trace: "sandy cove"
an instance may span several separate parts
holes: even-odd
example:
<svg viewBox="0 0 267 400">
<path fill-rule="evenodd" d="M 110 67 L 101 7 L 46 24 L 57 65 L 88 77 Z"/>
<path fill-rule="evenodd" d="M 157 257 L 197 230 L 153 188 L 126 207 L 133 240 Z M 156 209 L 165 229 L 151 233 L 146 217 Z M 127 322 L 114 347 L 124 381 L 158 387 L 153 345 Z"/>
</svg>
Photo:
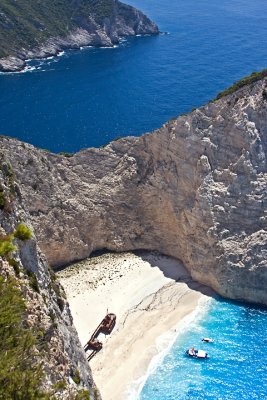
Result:
<svg viewBox="0 0 267 400">
<path fill-rule="evenodd" d="M 205 287 L 193 281 L 181 263 L 175 259 L 154 253 L 141 252 L 137 254 L 129 253 L 116 254 L 110 253 L 88 259 L 57 273 L 59 279 L 64 287 L 79 337 L 83 345 L 88 341 L 91 335 L 108 311 L 116 314 L 117 322 L 113 332 L 108 336 L 100 335 L 99 339 L 103 342 L 103 348 L 90 362 L 95 382 L 100 390 L 103 400 L 136 400 L 138 396 L 137 389 L 148 369 L 152 359 L 158 352 L 158 340 L 161 335 L 172 330 L 173 336 L 185 323 L 185 317 L 194 312 L 200 302 L 207 301 L 211 292 Z"/>
</svg>

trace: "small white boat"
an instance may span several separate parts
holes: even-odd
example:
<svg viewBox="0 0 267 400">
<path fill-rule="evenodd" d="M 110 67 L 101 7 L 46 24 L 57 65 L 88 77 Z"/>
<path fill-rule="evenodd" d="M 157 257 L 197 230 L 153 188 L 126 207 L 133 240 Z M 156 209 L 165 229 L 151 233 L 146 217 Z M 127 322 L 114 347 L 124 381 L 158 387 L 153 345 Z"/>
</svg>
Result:
<svg viewBox="0 0 267 400">
<path fill-rule="evenodd" d="M 203 342 L 213 343 L 215 341 L 211 338 L 203 338 L 202 341 Z"/>
<path fill-rule="evenodd" d="M 190 349 L 186 350 L 186 354 L 190 357 L 197 358 L 199 358 L 203 359 L 208 358 L 208 353 L 206 351 L 202 350 L 196 350 L 192 348 L 193 349 Z"/>
</svg>

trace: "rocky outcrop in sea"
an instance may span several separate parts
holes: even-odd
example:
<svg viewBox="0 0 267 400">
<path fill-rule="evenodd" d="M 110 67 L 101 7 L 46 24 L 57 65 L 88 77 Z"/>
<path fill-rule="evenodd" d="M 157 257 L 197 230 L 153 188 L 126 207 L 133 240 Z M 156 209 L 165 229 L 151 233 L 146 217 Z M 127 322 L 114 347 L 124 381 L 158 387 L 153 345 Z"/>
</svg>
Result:
<svg viewBox="0 0 267 400">
<path fill-rule="evenodd" d="M 159 30 L 156 24 L 154 23 L 140 11 L 119 1 L 115 0 L 112 3 L 112 11 L 109 17 L 99 19 L 93 14 L 81 14 L 71 21 L 73 27 L 67 35 L 63 36 L 51 36 L 45 41 L 36 46 L 29 48 L 17 48 L 12 45 L 9 56 L 0 59 L 0 71 L 9 72 L 22 71 L 26 66 L 25 60 L 34 59 L 45 58 L 50 56 L 54 56 L 67 49 L 78 49 L 83 46 L 108 47 L 112 47 L 120 42 L 121 38 L 138 35 L 149 35 L 158 34 Z"/>
<path fill-rule="evenodd" d="M 69 158 L 44 151 L 10 138 L 1 138 L 1 148 L 12 165 L 21 189 L 21 195 L 36 233 L 39 246 L 54 267 L 87 257 L 95 250 L 104 249 L 122 251 L 138 249 L 155 250 L 182 260 L 194 279 L 211 287 L 225 297 L 263 304 L 267 304 L 267 218 L 266 214 L 267 194 L 267 174 L 266 161 L 267 139 L 267 116 L 266 79 L 262 79 L 214 102 L 208 104 L 186 115 L 168 122 L 162 128 L 141 137 L 129 137 L 115 141 L 103 148 L 83 150 Z"/>
</svg>

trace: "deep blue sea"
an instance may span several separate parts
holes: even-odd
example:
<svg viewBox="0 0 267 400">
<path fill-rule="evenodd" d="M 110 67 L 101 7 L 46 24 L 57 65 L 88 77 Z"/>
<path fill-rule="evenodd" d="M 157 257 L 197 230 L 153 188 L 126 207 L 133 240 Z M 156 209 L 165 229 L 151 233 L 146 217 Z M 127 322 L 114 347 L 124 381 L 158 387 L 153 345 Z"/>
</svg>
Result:
<svg viewBox="0 0 267 400">
<path fill-rule="evenodd" d="M 57 152 L 62 151 L 75 151 L 85 147 L 100 146 L 119 136 L 138 135 L 159 127 L 167 120 L 202 104 L 215 97 L 217 93 L 242 77 L 267 66 L 267 0 L 128 0 L 129 3 L 141 9 L 158 23 L 161 30 L 170 34 L 153 37 L 140 37 L 128 40 L 115 49 L 98 49 L 88 48 L 81 51 L 71 51 L 58 58 L 31 63 L 37 68 L 31 72 L 0 76 L 0 134 L 14 136 L 43 148 Z"/>
<path fill-rule="evenodd" d="M 194 320 L 186 324 L 173 345 L 161 363 L 148 378 L 138 400 L 254 400 L 267 399 L 267 309 L 244 305 L 221 300 L 212 299 L 208 306 L 206 305 Z M 185 350 L 193 346 L 197 349 L 202 349 L 208 352 L 210 358 L 206 360 L 191 359 L 184 354 Z M 211 337 L 215 339 L 215 343 L 204 343 L 200 340 L 204 337 Z"/>
</svg>

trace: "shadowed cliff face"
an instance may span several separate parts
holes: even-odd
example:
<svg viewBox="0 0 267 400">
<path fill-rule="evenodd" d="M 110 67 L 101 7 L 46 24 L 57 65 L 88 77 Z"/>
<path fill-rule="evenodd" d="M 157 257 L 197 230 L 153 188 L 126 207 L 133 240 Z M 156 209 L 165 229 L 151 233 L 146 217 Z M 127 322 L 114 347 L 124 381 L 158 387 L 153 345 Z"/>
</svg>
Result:
<svg viewBox="0 0 267 400">
<path fill-rule="evenodd" d="M 265 93 L 266 81 L 262 80 L 178 119 L 165 124 L 161 129 L 138 138 L 130 137 L 113 142 L 104 148 L 84 150 L 69 158 L 48 153 L 12 139 L 1 139 L 1 147 L 12 163 L 37 234 L 40 247 L 54 266 L 60 265 L 89 256 L 92 251 L 103 248 L 119 251 L 138 249 L 156 250 L 181 259 L 190 272 L 193 278 L 211 287 L 226 297 L 267 304 L 267 247 L 266 192 L 267 104 Z"/>
</svg>

